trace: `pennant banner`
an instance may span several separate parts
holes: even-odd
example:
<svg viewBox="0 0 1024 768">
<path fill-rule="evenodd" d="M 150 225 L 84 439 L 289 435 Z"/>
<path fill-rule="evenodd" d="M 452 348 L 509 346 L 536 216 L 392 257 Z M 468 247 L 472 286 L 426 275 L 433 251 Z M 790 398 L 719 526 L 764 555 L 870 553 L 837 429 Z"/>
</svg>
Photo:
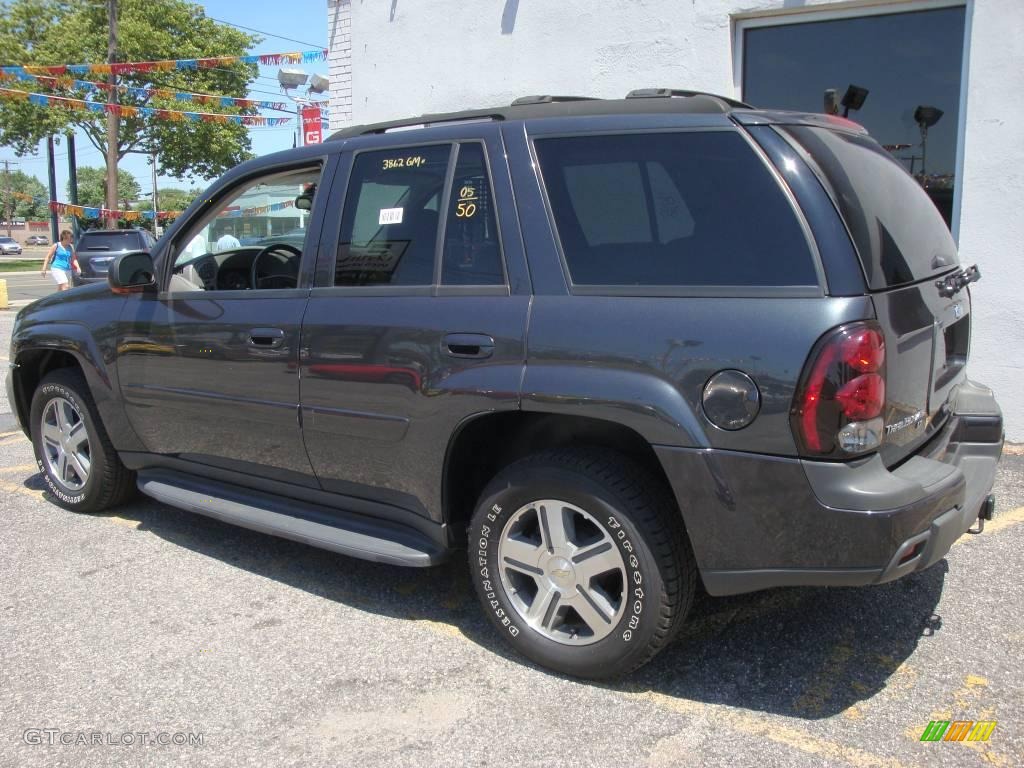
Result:
<svg viewBox="0 0 1024 768">
<path fill-rule="evenodd" d="M 255 216 L 265 215 L 268 213 L 294 207 L 294 201 L 289 200 L 265 206 L 254 207 L 243 209 L 227 210 L 219 214 L 216 218 L 231 218 Z"/>
<path fill-rule="evenodd" d="M 110 113 L 125 117 L 145 117 L 173 121 L 180 121 L 230 123 L 252 126 L 279 126 L 291 121 L 290 117 L 278 117 L 270 118 L 257 115 L 234 115 L 211 113 L 189 112 L 114 104 L 33 93 L 0 87 L 0 98 L 25 101 L 41 107 L 60 107 L 72 110 L 84 110 L 99 113 Z"/>
<path fill-rule="evenodd" d="M 244 109 L 264 109 L 289 112 L 295 112 L 286 102 L 275 102 L 178 91 L 161 88 L 145 88 L 120 85 L 112 86 L 108 83 L 95 82 L 67 77 L 59 77 L 35 75 L 26 72 L 12 73 L 0 71 L 0 80 L 29 82 L 53 89 L 83 90 L 91 92 L 108 92 L 115 89 L 119 92 L 129 94 L 138 98 L 146 98 L 154 96 L 181 101 Z"/>
<path fill-rule="evenodd" d="M 66 75 L 111 74 L 119 75 L 133 73 L 176 70 L 191 70 L 215 68 L 238 63 L 271 66 L 289 63 L 296 64 L 311 63 L 327 60 L 329 52 L 325 49 L 300 52 L 277 53 L 242 56 L 227 56 L 191 59 L 151 61 L 147 62 L 122 62 L 111 64 L 71 64 L 51 66 L 36 65 L 8 66 L 0 68 L 4 73 L 15 74 L 22 72 L 34 75 L 62 76 Z"/>
<path fill-rule="evenodd" d="M 162 221 L 176 218 L 181 215 L 182 211 L 161 211 L 115 210 L 98 207 L 75 205 L 58 201 L 49 201 L 49 208 L 52 212 L 62 215 L 73 215 L 80 218 L 95 219 L 122 219 L 128 221 L 137 221 L 142 219 L 151 220 L 157 219 Z"/>
<path fill-rule="evenodd" d="M 58 201 L 50 201 L 48 205 L 50 210 L 61 215 L 73 215 L 80 218 L 97 219 L 122 219 L 128 221 L 137 221 L 141 219 L 151 220 L 155 218 L 161 221 L 176 218 L 181 215 L 183 211 L 156 211 L 118 210 L 78 205 Z M 224 211 L 216 218 L 232 218 L 258 216 L 294 207 L 294 201 L 289 200 L 269 205 Z"/>
</svg>

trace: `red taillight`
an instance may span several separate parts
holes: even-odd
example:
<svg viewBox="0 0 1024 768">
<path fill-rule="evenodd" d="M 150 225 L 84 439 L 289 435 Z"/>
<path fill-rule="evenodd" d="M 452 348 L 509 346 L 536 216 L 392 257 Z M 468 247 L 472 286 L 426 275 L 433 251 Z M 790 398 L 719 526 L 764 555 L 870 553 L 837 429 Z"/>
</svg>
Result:
<svg viewBox="0 0 1024 768">
<path fill-rule="evenodd" d="M 792 414 L 793 429 L 804 452 L 824 456 L 846 456 L 877 448 L 881 441 L 882 431 L 881 415 L 885 404 L 885 352 L 884 337 L 875 323 L 859 322 L 841 327 L 829 333 L 819 342 L 807 366 L 795 399 Z"/>
<path fill-rule="evenodd" d="M 861 375 L 843 385 L 836 393 L 835 398 L 842 407 L 843 413 L 850 421 L 856 421 L 874 418 L 880 415 L 885 402 L 885 383 L 883 378 L 876 373 Z"/>
<path fill-rule="evenodd" d="M 885 359 L 884 339 L 880 331 L 869 327 L 853 331 L 843 341 L 843 360 L 856 370 L 863 373 L 877 372 L 884 363 Z"/>
</svg>

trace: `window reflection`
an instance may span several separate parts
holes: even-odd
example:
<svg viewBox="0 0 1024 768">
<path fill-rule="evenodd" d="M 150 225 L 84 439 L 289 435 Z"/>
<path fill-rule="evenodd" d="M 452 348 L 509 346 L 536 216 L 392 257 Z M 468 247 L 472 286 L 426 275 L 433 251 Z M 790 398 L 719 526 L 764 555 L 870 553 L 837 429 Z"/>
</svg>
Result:
<svg viewBox="0 0 1024 768">
<path fill-rule="evenodd" d="M 744 37 L 743 100 L 759 107 L 822 112 L 826 90 L 835 89 L 840 99 L 851 83 L 870 91 L 861 108 L 849 115 L 862 125 L 905 166 L 926 189 L 947 222 L 951 222 L 959 116 L 965 8 L 961 7 L 933 10 L 746 29 Z M 942 113 L 921 111 L 922 106 Z"/>
</svg>

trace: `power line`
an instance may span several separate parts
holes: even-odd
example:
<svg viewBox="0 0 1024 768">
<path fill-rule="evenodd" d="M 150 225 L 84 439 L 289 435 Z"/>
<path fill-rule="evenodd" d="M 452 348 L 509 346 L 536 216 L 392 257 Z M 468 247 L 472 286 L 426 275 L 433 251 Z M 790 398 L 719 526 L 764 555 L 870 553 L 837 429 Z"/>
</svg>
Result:
<svg viewBox="0 0 1024 768">
<path fill-rule="evenodd" d="M 227 21 L 207 16 L 212 21 L 267 36 L 287 41 L 315 47 L 324 47 L 320 45 L 283 36 L 275 34 Z"/>
</svg>

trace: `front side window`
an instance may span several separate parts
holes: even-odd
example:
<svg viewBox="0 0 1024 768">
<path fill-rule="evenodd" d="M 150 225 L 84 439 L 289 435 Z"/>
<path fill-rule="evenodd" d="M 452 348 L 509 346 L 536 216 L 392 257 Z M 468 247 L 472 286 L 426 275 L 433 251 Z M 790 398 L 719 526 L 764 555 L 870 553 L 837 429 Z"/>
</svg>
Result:
<svg viewBox="0 0 1024 768">
<path fill-rule="evenodd" d="M 673 287 L 700 286 L 812 286 L 818 283 L 812 255 L 795 213 L 775 179 L 747 142 L 734 131 L 693 132 L 583 136 L 536 140 L 536 149 L 553 215 L 571 279 L 575 285 Z"/>
<path fill-rule="evenodd" d="M 307 242 L 310 214 L 320 181 L 320 168 L 281 173 L 255 180 L 235 191 L 220 203 L 198 231 L 193 228 L 177 246 L 169 291 L 269 289 L 297 287 L 300 263 L 306 249 L 315 244 Z"/>
<path fill-rule="evenodd" d="M 439 209 L 452 147 L 448 144 L 359 153 L 354 160 L 344 207 L 334 280 L 335 286 L 428 286 L 433 284 L 439 222 Z"/>
</svg>

